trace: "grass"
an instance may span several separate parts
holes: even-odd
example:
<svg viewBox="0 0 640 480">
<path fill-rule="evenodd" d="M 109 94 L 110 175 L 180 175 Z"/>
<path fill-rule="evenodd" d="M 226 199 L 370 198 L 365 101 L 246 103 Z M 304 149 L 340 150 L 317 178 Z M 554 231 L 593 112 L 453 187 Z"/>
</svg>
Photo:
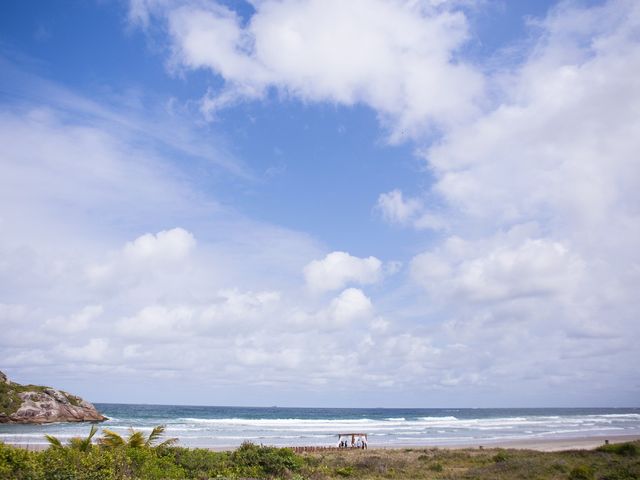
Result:
<svg viewBox="0 0 640 480">
<path fill-rule="evenodd" d="M 0 381 L 0 413 L 3 413 L 8 416 L 16 412 L 22 403 L 22 402 L 18 394 L 29 391 L 42 392 L 48 387 L 32 385 L 22 385 L 14 383 L 8 384 Z"/>
<path fill-rule="evenodd" d="M 541 452 L 524 450 L 486 449 L 448 450 L 432 449 L 390 450 L 352 450 L 304 453 L 297 456 L 292 450 L 246 444 L 232 452 L 222 452 L 174 447 L 127 447 L 106 448 L 95 444 L 85 451 L 72 448 L 52 448 L 39 452 L 29 452 L 22 449 L 0 444 L 0 478 L 41 480 L 66 479 L 120 480 L 131 479 L 152 480 L 167 479 L 254 478 L 300 480 L 358 479 L 369 480 L 381 479 L 500 480 L 523 479 L 556 480 L 640 480 L 640 441 L 622 444 L 610 445 L 588 451 Z"/>
<path fill-rule="evenodd" d="M 490 480 L 532 479 L 549 480 L 623 480 L 640 479 L 640 441 L 607 446 L 594 450 L 584 450 L 557 452 L 542 452 L 527 450 L 488 449 L 478 450 L 474 449 L 458 450 L 434 449 L 352 451 L 304 453 L 309 468 L 303 470 L 304 477 L 316 480 L 327 479 L 336 479 L 348 477 L 360 479 L 457 479 Z"/>
</svg>

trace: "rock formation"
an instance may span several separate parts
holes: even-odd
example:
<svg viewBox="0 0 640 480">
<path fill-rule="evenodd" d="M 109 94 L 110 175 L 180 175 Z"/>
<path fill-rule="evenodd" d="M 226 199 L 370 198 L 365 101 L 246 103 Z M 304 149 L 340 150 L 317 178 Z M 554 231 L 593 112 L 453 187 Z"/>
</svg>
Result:
<svg viewBox="0 0 640 480">
<path fill-rule="evenodd" d="M 10 381 L 5 374 L 0 371 L 0 423 L 35 423 L 100 421 L 107 420 L 104 416 L 100 414 L 92 404 L 79 397 L 54 388 L 31 385 L 21 385 Z"/>
</svg>

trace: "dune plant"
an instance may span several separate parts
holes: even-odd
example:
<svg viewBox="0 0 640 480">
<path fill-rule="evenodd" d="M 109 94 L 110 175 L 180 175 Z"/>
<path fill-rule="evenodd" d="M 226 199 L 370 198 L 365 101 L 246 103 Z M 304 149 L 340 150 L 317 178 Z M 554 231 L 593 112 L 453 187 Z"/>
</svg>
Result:
<svg viewBox="0 0 640 480">
<path fill-rule="evenodd" d="M 126 438 L 111 430 L 107 429 L 103 429 L 102 437 L 97 442 L 102 446 L 108 448 L 128 447 L 131 448 L 150 448 L 171 446 L 179 440 L 176 438 L 170 438 L 160 443 L 157 443 L 163 435 L 166 429 L 162 424 L 153 428 L 149 435 L 145 437 L 143 432 L 130 429 L 129 434 Z"/>
<path fill-rule="evenodd" d="M 92 440 L 99 429 L 93 424 L 87 437 L 83 438 L 79 437 L 74 437 L 69 440 L 67 447 L 71 449 L 76 450 L 83 452 L 87 452 L 91 450 L 93 444 Z M 56 449 L 62 449 L 66 446 L 56 437 L 48 434 L 44 436 L 48 442 L 50 446 Z"/>
</svg>

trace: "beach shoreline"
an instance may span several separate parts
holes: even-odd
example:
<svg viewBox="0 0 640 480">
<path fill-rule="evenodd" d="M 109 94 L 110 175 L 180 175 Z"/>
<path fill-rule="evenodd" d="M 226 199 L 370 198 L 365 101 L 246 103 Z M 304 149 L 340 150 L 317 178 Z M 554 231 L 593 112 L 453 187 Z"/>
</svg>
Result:
<svg viewBox="0 0 640 480">
<path fill-rule="evenodd" d="M 481 442 L 456 444 L 436 445 L 404 445 L 382 446 L 371 446 L 368 448 L 373 450 L 378 449 L 428 449 L 433 448 L 451 450 L 456 450 L 479 449 L 481 447 L 485 449 L 506 449 L 533 450 L 543 452 L 554 452 L 568 450 L 588 450 L 593 449 L 605 444 L 606 439 L 612 444 L 628 442 L 640 440 L 640 434 L 619 434 L 617 435 L 598 435 L 575 437 L 541 438 L 515 439 L 494 440 Z"/>
<path fill-rule="evenodd" d="M 616 435 L 595 435 L 578 437 L 513 439 L 495 440 L 474 443 L 444 444 L 369 445 L 368 451 L 381 450 L 428 450 L 432 449 L 451 450 L 509 449 L 524 450 L 532 450 L 542 452 L 556 452 L 570 450 L 590 450 L 606 444 L 607 439 L 611 444 L 629 442 L 640 440 L 640 434 L 620 434 Z M 49 444 L 39 443 L 23 443 L 5 442 L 5 444 L 33 451 L 41 451 L 47 449 Z M 239 445 L 219 446 L 208 446 L 198 447 L 184 446 L 179 444 L 175 446 L 191 449 L 204 449 L 217 452 L 232 451 L 237 449 Z M 338 452 L 361 451 L 361 449 L 354 449 L 350 448 L 342 449 L 327 447 L 326 451 Z M 308 445 L 306 447 L 317 448 L 320 453 L 327 445 Z M 298 445 L 283 446 L 274 445 L 279 448 L 289 448 L 302 447 Z"/>
</svg>

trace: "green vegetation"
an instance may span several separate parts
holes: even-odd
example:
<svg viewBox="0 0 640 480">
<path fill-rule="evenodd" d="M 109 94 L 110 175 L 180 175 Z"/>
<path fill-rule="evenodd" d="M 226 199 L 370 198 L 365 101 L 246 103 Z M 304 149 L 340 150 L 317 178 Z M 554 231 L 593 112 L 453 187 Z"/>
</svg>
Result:
<svg viewBox="0 0 640 480">
<path fill-rule="evenodd" d="M 77 407 L 81 405 L 81 398 L 63 391 L 62 393 L 66 396 L 72 406 Z"/>
<path fill-rule="evenodd" d="M 604 445 L 596 449 L 601 452 L 614 453 L 619 455 L 630 456 L 640 456 L 640 447 L 637 443 L 627 442 L 629 443 L 610 444 Z"/>
<path fill-rule="evenodd" d="M 25 392 L 44 392 L 51 387 L 35 385 L 22 385 L 15 383 L 8 384 L 0 381 L 0 413 L 9 416 L 16 412 L 22 403 L 19 394 Z M 81 399 L 66 392 L 61 391 L 73 406 L 79 406 Z"/>
<path fill-rule="evenodd" d="M 133 430 L 128 437 L 113 441 L 113 435 L 103 434 L 96 443 L 92 442 L 95 426 L 86 438 L 71 440 L 67 446 L 54 440 L 46 451 L 34 452 L 0 444 L 0 478 L 22 480 L 52 480 L 67 479 L 118 480 L 134 479 L 149 480 L 172 479 L 253 478 L 302 480 L 345 479 L 453 479 L 496 480 L 519 479 L 564 480 L 625 480 L 640 479 L 640 442 L 604 446 L 592 451 L 569 451 L 548 453 L 524 450 L 484 449 L 451 450 L 429 449 L 395 450 L 361 450 L 321 451 L 297 455 L 291 449 L 257 446 L 247 442 L 233 452 L 217 452 L 201 449 L 186 449 L 159 442 L 164 430 L 160 426 L 147 437 Z"/>
<path fill-rule="evenodd" d="M 98 428 L 94 425 L 93 425 L 87 437 L 83 438 L 78 437 L 74 437 L 69 440 L 69 448 L 77 450 L 81 452 L 88 453 L 93 447 L 92 443 L 92 439 L 97 432 Z M 61 441 L 57 438 L 51 435 L 45 435 L 46 440 L 49 442 L 51 448 L 58 449 L 63 449 L 64 447 Z"/>
<path fill-rule="evenodd" d="M 10 385 L 0 381 L 0 413 L 3 413 L 8 416 L 15 412 L 19 408 L 21 401 L 14 385 Z"/>
<path fill-rule="evenodd" d="M 14 383 L 8 384 L 0 381 L 0 413 L 3 413 L 8 416 L 16 412 L 19 408 L 22 402 L 19 396 L 19 393 L 30 391 L 38 392 L 42 392 L 49 387 L 44 386 L 28 385 L 22 385 Z"/>
<path fill-rule="evenodd" d="M 165 426 L 160 425 L 153 428 L 149 435 L 145 438 L 142 432 L 131 429 L 129 434 L 126 439 L 115 432 L 107 429 L 103 429 L 103 435 L 99 440 L 99 444 L 104 447 L 109 448 L 127 447 L 130 448 L 143 448 L 141 447 L 151 448 L 155 446 L 160 447 L 164 447 L 172 445 L 177 442 L 177 438 L 170 438 L 157 445 L 156 444 L 165 432 Z"/>
</svg>

